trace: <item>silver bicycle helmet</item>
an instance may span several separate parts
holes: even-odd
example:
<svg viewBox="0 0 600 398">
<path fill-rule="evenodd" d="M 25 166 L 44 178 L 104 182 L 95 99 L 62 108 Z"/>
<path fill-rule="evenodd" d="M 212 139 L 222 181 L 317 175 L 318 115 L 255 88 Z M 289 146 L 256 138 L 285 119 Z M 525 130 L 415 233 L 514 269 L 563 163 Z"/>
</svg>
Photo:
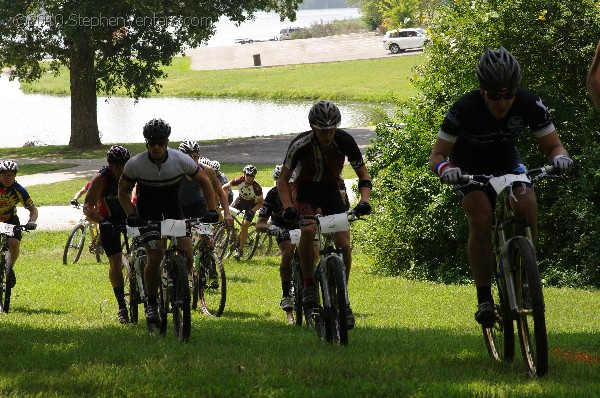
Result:
<svg viewBox="0 0 600 398">
<path fill-rule="evenodd" d="M 210 159 L 209 159 L 205 157 L 201 157 L 198 162 L 202 164 L 210 166 Z"/>
<path fill-rule="evenodd" d="M 195 152 L 199 152 L 200 150 L 199 144 L 195 141 L 191 140 L 185 140 L 180 143 L 179 148 L 180 151 L 187 154 Z"/>
<path fill-rule="evenodd" d="M 477 75 L 480 86 L 488 90 L 496 92 L 501 91 L 505 89 L 510 91 L 515 89 L 519 86 L 521 79 L 521 69 L 519 64 L 515 57 L 502 46 L 498 50 L 486 49 L 480 59 L 479 63 L 476 68 Z"/>
<path fill-rule="evenodd" d="M 124 147 L 120 145 L 114 145 L 109 148 L 106 154 L 107 161 L 110 163 L 116 163 L 123 164 L 127 162 L 130 158 L 130 154 L 128 150 Z"/>
<path fill-rule="evenodd" d="M 247 175 L 256 176 L 257 172 L 257 168 L 255 166 L 251 165 L 246 165 L 243 169 L 243 173 Z"/>
<path fill-rule="evenodd" d="M 12 171 L 16 173 L 18 170 L 18 166 L 16 162 L 12 160 L 4 160 L 0 162 L 0 172 L 8 171 Z"/>
<path fill-rule="evenodd" d="M 317 129 L 324 129 L 337 128 L 341 122 L 341 114 L 339 109 L 336 105 L 329 101 L 322 100 L 315 103 L 310 110 L 308 117 L 310 126 Z"/>
<path fill-rule="evenodd" d="M 146 123 L 143 129 L 143 135 L 145 139 L 150 140 L 163 140 L 167 139 L 170 135 L 171 129 L 170 125 L 163 120 L 159 118 L 155 118 Z"/>
</svg>

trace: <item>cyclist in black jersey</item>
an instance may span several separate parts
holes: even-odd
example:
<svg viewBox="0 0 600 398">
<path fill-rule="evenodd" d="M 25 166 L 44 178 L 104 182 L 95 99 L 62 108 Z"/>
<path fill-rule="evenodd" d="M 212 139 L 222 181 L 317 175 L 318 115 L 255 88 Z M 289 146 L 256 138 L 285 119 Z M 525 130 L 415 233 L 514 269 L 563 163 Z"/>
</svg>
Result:
<svg viewBox="0 0 600 398">
<path fill-rule="evenodd" d="M 123 225 L 126 219 L 126 215 L 120 203 L 118 195 L 118 183 L 125 165 L 130 158 L 130 152 L 121 145 L 114 145 L 107 151 L 106 158 L 108 165 L 103 167 L 90 181 L 84 203 L 83 211 L 89 221 L 99 225 L 100 237 L 104 251 L 109 261 L 109 279 L 118 305 L 117 320 L 123 324 L 129 322 L 129 318 L 125 298 L 121 241 L 119 232 L 114 230 L 113 225 Z"/>
<path fill-rule="evenodd" d="M 341 114 L 338 107 L 330 101 L 318 101 L 311 108 L 308 117 L 311 130 L 298 135 L 290 144 L 284 160 L 280 178 L 277 185 L 284 208 L 284 219 L 291 220 L 297 218 L 298 214 L 314 215 L 319 208 L 322 215 L 331 215 L 345 212 L 346 208 L 340 193 L 339 180 L 347 157 L 359 180 L 360 202 L 353 208 L 357 215 L 367 215 L 372 211 L 369 202 L 372 184 L 360 150 L 353 137 L 348 133 L 338 128 L 341 122 Z M 318 301 L 314 276 L 314 259 L 313 240 L 316 233 L 316 224 L 302 226 L 299 247 L 300 259 L 304 277 L 303 301 L 307 306 L 314 307 L 318 305 Z M 347 277 L 349 277 L 352 262 L 349 231 L 335 232 L 335 245 L 342 250 Z M 295 169 L 299 174 L 294 183 L 295 199 L 293 204 L 290 194 L 290 189 L 287 183 Z M 354 316 L 348 304 L 348 328 L 354 327 Z"/>
<path fill-rule="evenodd" d="M 12 160 L 4 160 L 0 162 L 0 222 L 15 225 L 20 225 L 20 220 L 17 214 L 17 210 L 16 206 L 20 203 L 29 211 L 29 220 L 26 224 L 26 230 L 34 230 L 37 226 L 38 210 L 26 189 L 15 180 L 18 170 L 18 166 L 16 162 Z M 22 238 L 22 234 L 21 230 L 16 230 L 13 236 L 8 237 L 7 242 L 12 266 L 9 274 L 7 275 L 6 282 L 11 288 L 16 285 L 15 266 L 20 254 L 20 242 Z M 9 309 L 7 305 L 3 311 L 8 313 Z M 4 287 L 0 286 L 0 290 Z"/>
<path fill-rule="evenodd" d="M 293 303 L 290 294 L 292 275 L 292 263 L 294 247 L 291 243 L 289 230 L 299 228 L 297 223 L 285 221 L 282 216 L 284 208 L 276 186 L 269 190 L 261 207 L 258 213 L 258 219 L 256 225 L 256 230 L 260 232 L 265 232 L 275 236 L 281 253 L 280 272 L 280 276 L 282 287 L 282 298 L 279 306 L 287 313 L 293 309 Z M 277 165 L 274 169 L 272 175 L 276 183 L 279 178 L 281 173 L 281 165 Z M 287 183 L 292 183 L 294 178 L 293 176 Z"/>
<path fill-rule="evenodd" d="M 147 262 L 144 273 L 145 285 L 147 290 L 148 304 L 146 311 L 147 322 L 154 323 L 159 321 L 157 294 L 160 283 L 160 263 L 164 249 L 160 232 L 157 228 L 148 228 L 145 220 L 158 221 L 165 219 L 184 219 L 178 198 L 179 188 L 182 178 L 189 176 L 202 187 L 208 210 L 205 220 L 210 223 L 218 221 L 211 182 L 200 166 L 188 156 L 179 151 L 167 147 L 171 129 L 170 125 L 161 119 L 153 119 L 144 126 L 143 133 L 148 150 L 136 155 L 127 162 L 120 180 L 118 190 L 119 200 L 127 216 L 127 225 L 134 227 L 142 227 L 142 239 L 147 256 Z M 191 238 L 185 237 L 178 240 L 179 246 L 186 250 L 188 259 L 193 258 Z M 131 192 L 137 182 L 137 191 L 136 214 L 130 199 Z"/>
<path fill-rule="evenodd" d="M 587 78 L 587 89 L 590 96 L 596 106 L 600 109 L 600 40 L 597 45 L 595 53 L 591 63 Z"/>
<path fill-rule="evenodd" d="M 502 46 L 497 50 L 487 49 L 482 56 L 476 69 L 479 83 L 479 88 L 464 95 L 455 102 L 444 118 L 429 160 L 429 167 L 446 183 L 459 184 L 462 172 L 470 174 L 522 173 L 527 172 L 516 147 L 517 137 L 528 127 L 546 156 L 560 173 L 567 173 L 573 164 L 560 140 L 548 112 L 540 97 L 520 87 L 521 73 L 519 62 Z M 468 259 L 477 290 L 478 307 L 474 318 L 485 327 L 494 323 L 494 314 L 491 284 L 493 265 L 491 233 L 493 204 L 495 200 L 495 192 L 471 185 L 457 189 L 470 231 L 467 246 Z M 531 184 L 519 184 L 515 188 L 516 199 L 511 204 L 517 216 L 529 219 L 534 239 L 537 231 L 537 216 L 536 197 Z"/>
</svg>

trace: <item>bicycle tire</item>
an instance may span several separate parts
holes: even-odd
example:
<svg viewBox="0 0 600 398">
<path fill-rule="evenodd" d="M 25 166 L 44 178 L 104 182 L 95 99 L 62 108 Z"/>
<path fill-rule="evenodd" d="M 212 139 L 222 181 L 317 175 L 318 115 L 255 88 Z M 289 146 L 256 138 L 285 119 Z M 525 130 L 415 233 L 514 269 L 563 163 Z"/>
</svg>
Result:
<svg viewBox="0 0 600 398">
<path fill-rule="evenodd" d="M 8 304 L 10 305 L 10 293 L 11 289 L 8 287 L 7 280 L 7 273 L 8 269 L 7 268 L 7 264 L 5 258 L 5 252 L 1 252 L 0 269 L 0 313 L 8 312 L 8 308 L 7 308 L 5 300 L 8 300 Z"/>
<path fill-rule="evenodd" d="M 203 313 L 217 317 L 220 317 L 223 313 L 226 305 L 227 287 L 225 271 L 222 263 L 214 252 L 209 252 L 204 255 L 199 264 L 198 273 L 199 302 Z"/>
<path fill-rule="evenodd" d="M 294 309 L 295 324 L 302 327 L 303 319 L 303 314 L 307 313 L 303 309 L 302 297 L 303 295 L 303 276 L 301 266 L 300 267 L 299 255 L 296 248 L 293 253 L 292 264 L 292 279 L 291 284 L 290 295 L 292 298 Z"/>
<path fill-rule="evenodd" d="M 496 321 L 492 327 L 482 326 L 482 331 L 487 350 L 492 359 L 498 362 L 508 362 L 513 361 L 515 350 L 514 320 L 509 315 L 504 313 L 503 309 L 507 307 L 504 304 L 504 286 L 499 285 L 504 281 L 498 280 L 498 293 L 494 292 L 494 297 L 496 316 Z"/>
<path fill-rule="evenodd" d="M 122 259 L 123 269 L 125 272 L 124 279 L 125 283 L 125 287 L 129 289 L 125 293 L 126 304 L 128 309 L 130 322 L 133 323 L 137 323 L 139 318 L 138 304 L 139 302 L 139 294 L 135 272 L 132 268 L 127 255 L 122 254 Z"/>
<path fill-rule="evenodd" d="M 159 321 L 158 326 L 160 336 L 165 336 L 167 331 L 168 313 L 171 309 L 170 308 L 170 301 L 168 285 L 168 277 L 167 268 L 168 264 L 165 264 L 165 267 L 161 271 L 161 283 L 159 289 L 159 303 L 158 307 L 159 311 Z"/>
<path fill-rule="evenodd" d="M 517 326 L 523 358 L 530 377 L 543 377 L 548 371 L 548 346 L 545 316 L 545 306 L 540 276 L 534 251 L 529 241 L 522 237 L 517 237 L 509 243 L 508 252 L 511 266 L 515 271 L 515 284 L 518 303 Z"/>
<path fill-rule="evenodd" d="M 66 265 L 69 263 L 69 259 L 72 258 L 72 264 L 77 263 L 82 253 L 85 244 L 86 236 L 85 226 L 81 224 L 77 224 L 71 231 L 68 238 L 64 249 L 63 256 L 63 264 Z"/>
<path fill-rule="evenodd" d="M 227 249 L 229 242 L 230 236 L 230 232 L 225 225 L 220 225 L 222 226 L 218 227 L 214 235 L 214 248 L 215 252 L 221 261 L 223 259 Z"/>
<path fill-rule="evenodd" d="M 273 244 L 271 235 L 254 230 L 253 238 L 251 238 L 249 233 L 249 240 L 252 239 L 251 244 L 252 242 L 252 248 L 249 254 L 247 259 L 250 260 L 256 255 L 259 256 L 266 256 L 270 254 Z"/>
<path fill-rule="evenodd" d="M 326 341 L 339 344 L 346 346 L 348 345 L 348 338 L 346 286 L 343 269 L 344 266 L 342 260 L 336 256 L 331 256 L 326 259 L 327 265 L 328 294 L 332 303 L 331 307 L 323 309 L 324 323 L 325 327 Z M 325 307 L 324 299 L 323 306 Z"/>
<path fill-rule="evenodd" d="M 186 256 L 176 252 L 171 259 L 171 268 L 172 288 L 170 296 L 175 335 L 179 341 L 188 341 L 191 330 L 191 313 L 190 301 L 191 299 Z"/>
</svg>

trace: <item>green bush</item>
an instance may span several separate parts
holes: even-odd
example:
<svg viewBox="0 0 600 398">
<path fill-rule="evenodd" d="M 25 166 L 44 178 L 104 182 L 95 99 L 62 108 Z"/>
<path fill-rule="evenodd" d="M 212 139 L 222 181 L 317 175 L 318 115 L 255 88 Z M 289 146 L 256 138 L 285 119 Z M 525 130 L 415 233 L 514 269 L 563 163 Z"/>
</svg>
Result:
<svg viewBox="0 0 600 398">
<path fill-rule="evenodd" d="M 375 178 L 373 197 L 374 215 L 363 229 L 370 253 L 374 258 L 374 271 L 448 282 L 461 282 L 470 279 L 466 256 L 467 227 L 463 213 L 451 188 L 443 187 L 427 167 L 428 158 L 444 115 L 454 101 L 477 86 L 475 67 L 482 52 L 487 48 L 505 47 L 515 55 L 523 68 L 523 86 L 540 95 L 550 110 L 561 139 L 575 161 L 576 167 L 567 181 L 542 183 L 538 190 L 540 231 L 537 247 L 543 277 L 547 284 L 578 286 L 600 286 L 599 212 L 600 184 L 598 165 L 600 116 L 586 95 L 585 78 L 596 45 L 600 9 L 595 1 L 583 0 L 521 2 L 517 0 L 499 1 L 472 0 L 452 2 L 437 8 L 427 20 L 428 40 L 424 50 L 425 62 L 418 70 L 414 83 L 421 93 L 400 104 L 393 118 L 377 127 L 375 142 L 367 153 L 371 173 Z M 525 132 L 517 144 L 528 167 L 538 167 L 547 162 L 532 135 Z"/>
</svg>

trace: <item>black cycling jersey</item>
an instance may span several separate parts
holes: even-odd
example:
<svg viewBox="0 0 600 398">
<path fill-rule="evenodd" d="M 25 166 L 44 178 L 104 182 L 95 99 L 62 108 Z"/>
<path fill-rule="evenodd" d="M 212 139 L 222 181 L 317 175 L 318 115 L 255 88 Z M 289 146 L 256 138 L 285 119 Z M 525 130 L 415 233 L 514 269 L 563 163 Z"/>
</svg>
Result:
<svg viewBox="0 0 600 398">
<path fill-rule="evenodd" d="M 329 149 L 321 148 L 315 135 L 312 130 L 299 134 L 290 144 L 285 157 L 283 165 L 291 170 L 295 170 L 299 173 L 296 181 L 328 182 L 335 183 L 336 187 L 347 156 L 349 163 L 355 170 L 364 165 L 362 154 L 355 140 L 350 134 L 343 130 L 337 129 L 333 138 L 333 143 Z"/>
<path fill-rule="evenodd" d="M 259 218 L 264 218 L 268 219 L 271 218 L 271 224 L 281 228 L 290 229 L 298 228 L 299 227 L 292 222 L 288 222 L 284 221 L 283 216 L 284 207 L 280 198 L 277 187 L 273 187 L 268 191 L 261 208 L 259 211 Z"/>
<path fill-rule="evenodd" d="M 522 161 L 519 153 L 515 145 L 519 134 L 527 127 L 531 130 L 534 136 L 539 137 L 552 133 L 555 129 L 550 117 L 548 110 L 541 101 L 540 97 L 527 90 L 519 88 L 516 93 L 515 99 L 506 116 L 499 120 L 495 119 L 489 111 L 479 90 L 475 90 L 466 94 L 456 101 L 446 115 L 444 119 L 438 137 L 444 140 L 454 142 L 449 158 L 451 162 L 465 171 L 476 174 L 509 173 L 519 168 Z"/>
</svg>

